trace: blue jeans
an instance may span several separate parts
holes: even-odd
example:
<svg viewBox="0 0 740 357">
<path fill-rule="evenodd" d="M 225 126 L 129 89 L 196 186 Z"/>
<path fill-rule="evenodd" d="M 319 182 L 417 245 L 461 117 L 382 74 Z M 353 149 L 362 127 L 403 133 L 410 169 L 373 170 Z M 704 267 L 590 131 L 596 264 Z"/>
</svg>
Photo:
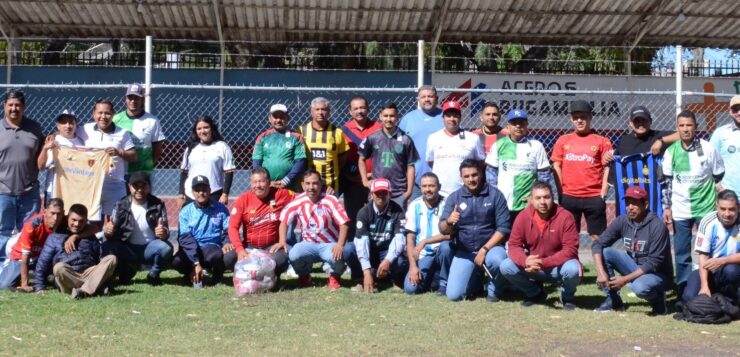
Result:
<svg viewBox="0 0 740 357">
<path fill-rule="evenodd" d="M 10 289 L 16 286 L 20 283 L 20 279 L 21 271 L 20 273 L 21 263 L 19 260 L 12 260 L 8 259 L 0 265 L 0 289 Z"/>
<path fill-rule="evenodd" d="M 461 300 L 467 296 L 472 296 L 481 292 L 483 288 L 482 281 L 483 281 L 482 270 L 476 265 L 474 261 L 476 253 L 461 250 L 457 250 L 454 255 L 450 267 L 447 285 L 447 296 L 450 301 L 457 301 Z M 496 290 L 501 290 L 505 284 L 505 280 L 501 275 L 499 269 L 500 264 L 507 258 L 506 250 L 501 246 L 495 246 L 486 253 L 485 265 L 488 270 L 494 276 L 489 278 L 487 289 L 487 296 L 496 296 Z"/>
<path fill-rule="evenodd" d="M 731 299 L 737 303 L 738 299 L 737 292 L 740 285 L 740 265 L 736 264 L 725 264 L 715 272 L 709 272 L 708 281 L 709 287 L 712 293 L 720 293 Z M 681 297 L 684 302 L 687 303 L 697 296 L 701 287 L 701 282 L 699 274 L 699 270 L 694 270 L 690 275 L 685 289 Z"/>
<path fill-rule="evenodd" d="M 421 282 L 416 285 L 410 284 L 409 275 L 407 272 L 404 282 L 404 291 L 408 294 L 413 294 L 422 293 L 434 288 L 434 284 L 441 290 L 446 290 L 449 271 L 453 256 L 449 240 L 440 243 L 433 256 L 426 256 L 418 260 L 417 264 L 421 277 Z M 439 280 L 436 285 L 434 281 L 437 275 Z"/>
<path fill-rule="evenodd" d="M 665 292 L 669 287 L 671 282 L 667 277 L 660 273 L 650 273 L 644 274 L 627 284 L 627 285 L 637 296 L 650 302 L 659 302 L 665 298 Z M 602 254 L 609 277 L 615 276 L 615 270 L 623 276 L 627 275 L 638 269 L 638 265 L 626 252 L 609 247 L 603 250 Z M 617 291 L 606 290 L 612 298 L 616 298 Z"/>
<path fill-rule="evenodd" d="M 20 232 L 25 221 L 31 216 L 40 211 L 40 194 L 38 188 L 33 188 L 19 195 L 4 195 L 0 194 L 0 261 L 5 260 L 5 245 L 10 238 L 14 229 Z"/>
<path fill-rule="evenodd" d="M 561 298 L 563 302 L 573 302 L 577 286 L 580 281 L 580 262 L 576 259 L 572 259 L 567 261 L 561 266 L 542 271 L 535 273 L 530 273 L 525 271 L 514 263 L 511 259 L 506 259 L 501 263 L 500 268 L 501 274 L 515 287 L 523 291 L 527 298 L 532 298 L 538 295 L 541 289 L 537 282 L 551 282 L 561 284 Z"/>
<path fill-rule="evenodd" d="M 131 276 L 135 274 L 136 269 L 132 269 L 131 265 L 139 265 L 146 264 L 151 265 L 150 274 L 155 275 L 159 275 L 162 270 L 170 265 L 173 257 L 173 247 L 170 242 L 159 239 L 155 239 L 144 245 L 136 245 L 116 240 L 105 241 L 105 249 L 116 256 L 118 263 L 117 269 L 119 274 L 124 277 Z"/>
<path fill-rule="evenodd" d="M 345 269 L 345 261 L 356 255 L 354 242 L 346 242 L 343 248 L 343 252 L 342 259 L 338 260 L 333 259 L 332 249 L 336 243 L 314 243 L 306 241 L 302 241 L 293 246 L 289 253 L 289 259 L 297 275 L 306 275 L 311 273 L 313 263 L 318 262 L 323 262 L 328 265 L 330 274 L 335 275 L 341 275 Z"/>
<path fill-rule="evenodd" d="M 691 273 L 692 269 L 691 243 L 692 239 L 692 228 L 694 224 L 700 221 L 700 219 L 691 218 L 693 219 L 681 220 L 674 220 L 673 224 L 674 228 L 674 234 L 673 238 L 674 242 L 674 247 L 676 274 L 676 285 L 680 286 L 686 284 Z"/>
</svg>

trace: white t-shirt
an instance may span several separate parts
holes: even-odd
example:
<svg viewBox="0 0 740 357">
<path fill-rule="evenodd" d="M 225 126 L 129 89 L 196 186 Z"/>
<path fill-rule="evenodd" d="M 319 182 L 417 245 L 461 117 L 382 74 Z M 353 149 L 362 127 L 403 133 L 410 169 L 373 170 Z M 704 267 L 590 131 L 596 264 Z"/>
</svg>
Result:
<svg viewBox="0 0 740 357">
<path fill-rule="evenodd" d="M 209 145 L 199 144 L 190 151 L 186 148 L 183 158 L 181 169 L 188 171 L 188 176 L 185 183 L 185 191 L 187 196 L 194 200 L 191 188 L 191 180 L 196 176 L 201 175 L 208 177 L 210 183 L 211 193 L 222 189 L 224 183 L 225 171 L 236 169 L 235 168 L 232 152 L 229 146 L 224 141 L 218 141 Z"/>
<path fill-rule="evenodd" d="M 96 123 L 92 122 L 84 125 L 81 137 L 84 141 L 84 146 L 88 148 L 99 149 L 104 149 L 112 147 L 126 151 L 135 148 L 132 138 L 128 132 L 116 126 L 112 133 L 105 133 L 97 129 Z M 113 181 L 125 182 L 126 164 L 125 160 L 118 156 L 114 156 L 111 162 L 112 167 L 109 174 L 106 178 L 106 182 Z"/>
<path fill-rule="evenodd" d="M 54 162 L 52 150 L 47 150 L 47 160 L 45 165 L 46 175 L 46 191 L 50 197 L 54 180 Z M 59 134 L 55 135 L 55 142 L 60 146 L 76 148 L 79 147 L 84 147 L 84 143 L 82 139 L 78 136 L 72 139 L 68 139 Z"/>
<path fill-rule="evenodd" d="M 498 173 L 496 186 L 505 196 L 509 210 L 519 211 L 525 208 L 527 203 L 524 199 L 530 195 L 531 188 L 538 178 L 538 171 L 547 169 L 551 166 L 543 146 L 538 140 L 527 138 L 517 143 L 507 136 L 499 139 L 494 143 L 486 158 L 486 164 L 498 169 Z"/>
<path fill-rule="evenodd" d="M 140 205 L 132 201 L 131 205 L 131 209 L 135 222 L 131 237 L 129 238 L 128 243 L 136 245 L 145 245 L 157 238 L 149 226 L 146 219 L 146 214 L 148 206 L 146 203 L 144 205 Z"/>
<path fill-rule="evenodd" d="M 466 159 L 472 159 L 481 161 L 485 159 L 484 150 L 477 135 L 467 131 L 460 131 L 458 134 L 451 136 L 444 129 L 431 134 L 427 140 L 425 157 L 427 162 L 433 162 L 432 171 L 438 176 L 441 186 L 440 195 L 447 196 L 461 187 L 462 183 L 460 176 L 459 166 L 462 161 Z"/>
</svg>

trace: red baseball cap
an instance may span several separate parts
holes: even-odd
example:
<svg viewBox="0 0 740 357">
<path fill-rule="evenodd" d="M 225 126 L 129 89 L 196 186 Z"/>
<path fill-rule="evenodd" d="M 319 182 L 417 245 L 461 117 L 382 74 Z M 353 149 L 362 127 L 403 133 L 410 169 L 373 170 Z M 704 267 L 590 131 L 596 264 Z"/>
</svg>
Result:
<svg viewBox="0 0 740 357">
<path fill-rule="evenodd" d="M 372 181 L 370 189 L 372 193 L 385 190 L 386 191 L 390 191 L 391 189 L 390 181 L 386 179 L 382 178 L 380 178 Z"/>
<path fill-rule="evenodd" d="M 646 200 L 648 196 L 647 192 L 642 188 L 638 186 L 631 186 L 625 191 L 624 198 L 631 198 L 639 200 Z"/>
<path fill-rule="evenodd" d="M 459 102 L 455 100 L 451 100 L 446 102 L 445 102 L 442 107 L 442 112 L 444 113 L 449 110 L 456 110 L 460 112 L 463 111 Z"/>
</svg>

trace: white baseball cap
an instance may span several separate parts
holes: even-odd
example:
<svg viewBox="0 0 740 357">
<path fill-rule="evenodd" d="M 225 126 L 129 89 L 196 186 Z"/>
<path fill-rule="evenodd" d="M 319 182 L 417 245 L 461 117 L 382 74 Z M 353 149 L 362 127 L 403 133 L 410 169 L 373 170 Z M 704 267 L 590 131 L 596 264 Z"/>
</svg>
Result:
<svg viewBox="0 0 740 357">
<path fill-rule="evenodd" d="M 288 111 L 287 107 L 283 104 L 275 104 L 270 107 L 270 114 L 272 114 L 279 111 L 282 112 L 287 113 Z"/>
</svg>

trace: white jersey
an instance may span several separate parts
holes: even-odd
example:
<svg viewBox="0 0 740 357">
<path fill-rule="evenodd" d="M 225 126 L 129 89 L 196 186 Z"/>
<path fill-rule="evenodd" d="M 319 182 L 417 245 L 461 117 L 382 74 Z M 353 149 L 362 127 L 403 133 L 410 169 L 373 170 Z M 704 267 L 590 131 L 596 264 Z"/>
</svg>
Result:
<svg viewBox="0 0 740 357">
<path fill-rule="evenodd" d="M 431 134 L 427 139 L 426 152 L 425 158 L 427 162 L 433 162 L 432 170 L 438 177 L 441 185 L 440 192 L 441 195 L 447 196 L 461 187 L 462 183 L 460 176 L 459 166 L 462 161 L 466 159 L 472 159 L 481 161 L 485 159 L 484 151 L 477 135 L 467 131 L 461 131 L 455 135 L 449 135 L 444 129 Z"/>
<path fill-rule="evenodd" d="M 99 130 L 95 122 L 84 124 L 82 137 L 85 147 L 95 149 L 104 149 L 111 147 L 126 151 L 135 148 L 132 138 L 128 132 L 117 126 L 112 133 L 105 133 Z M 125 182 L 126 162 L 120 156 L 114 156 L 111 162 L 111 170 L 106 178 L 106 182 Z"/>
<path fill-rule="evenodd" d="M 224 141 L 218 141 L 209 145 L 199 144 L 194 147 L 191 151 L 186 148 L 182 162 L 181 169 L 188 171 L 188 176 L 185 183 L 185 191 L 187 196 L 194 200 L 192 190 L 189 190 L 193 178 L 199 175 L 206 176 L 209 180 L 211 193 L 222 189 L 224 183 L 225 171 L 234 170 L 235 168 L 232 152 L 229 146 Z"/>
<path fill-rule="evenodd" d="M 727 228 L 721 223 L 717 216 L 717 212 L 715 211 L 705 216 L 700 223 L 697 235 L 695 249 L 697 252 L 706 254 L 713 258 L 721 258 L 730 256 L 740 252 L 740 232 L 739 234 L 740 223 L 736 223 L 731 227 Z"/>
<path fill-rule="evenodd" d="M 439 219 L 445 204 L 445 197 L 440 197 L 439 204 L 435 207 L 429 208 L 424 201 L 422 197 L 418 197 L 409 204 L 405 216 L 405 224 L 404 229 L 408 232 L 412 232 L 416 234 L 415 244 L 419 244 L 422 239 L 430 238 L 440 234 L 439 229 Z M 421 252 L 419 258 L 433 255 L 440 243 L 435 243 L 431 244 L 427 244 Z"/>
<path fill-rule="evenodd" d="M 664 155 L 662 167 L 664 175 L 672 177 L 671 194 L 670 199 L 673 219 L 680 220 L 703 217 L 714 209 L 716 198 L 716 190 L 713 176 L 724 173 L 724 167 L 723 162 L 716 150 L 710 143 L 704 140 L 696 140 L 692 146 L 696 148 L 689 151 L 683 148 L 681 141 L 676 142 L 668 147 Z"/>
<path fill-rule="evenodd" d="M 527 204 L 525 200 L 530 194 L 531 188 L 538 178 L 538 170 L 550 169 L 550 163 L 543 145 L 537 140 L 526 138 L 517 143 L 507 136 L 499 139 L 494 143 L 486 158 L 486 164 L 496 168 L 498 173 L 496 186 L 505 196 L 509 210 L 520 211 L 525 208 Z"/>
<path fill-rule="evenodd" d="M 717 150 L 724 163 L 726 173 L 723 178 L 721 184 L 724 189 L 730 189 L 736 192 L 740 192 L 740 129 L 734 122 L 721 126 L 715 130 L 711 137 L 710 142 Z"/>
</svg>

